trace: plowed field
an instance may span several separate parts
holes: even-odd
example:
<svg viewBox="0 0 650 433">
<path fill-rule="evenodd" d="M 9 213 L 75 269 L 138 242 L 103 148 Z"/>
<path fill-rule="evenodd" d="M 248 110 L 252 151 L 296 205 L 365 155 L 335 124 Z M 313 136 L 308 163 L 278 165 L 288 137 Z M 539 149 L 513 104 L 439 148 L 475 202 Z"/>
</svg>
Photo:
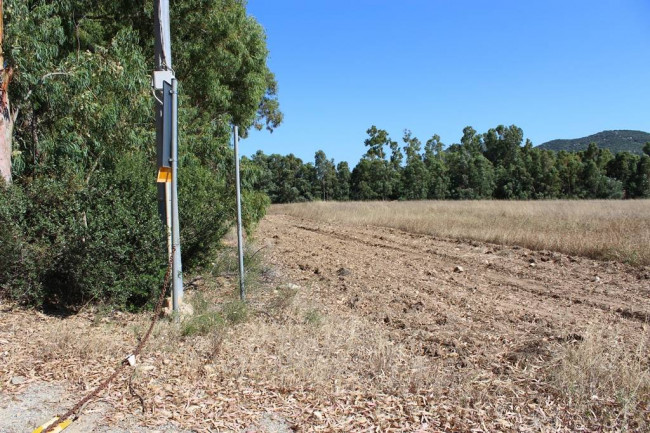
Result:
<svg viewBox="0 0 650 433">
<path fill-rule="evenodd" d="M 647 268 L 635 268 L 613 262 L 603 262 L 549 252 L 479 243 L 465 243 L 381 227 L 333 224 L 277 214 L 268 216 L 261 225 L 260 235 L 274 242 L 273 262 L 327 306 L 330 316 L 342 312 L 357 316 L 388 332 L 390 340 L 411 354 L 425 356 L 429 365 L 427 371 L 438 376 L 439 399 L 459 408 L 462 428 L 536 430 L 607 428 L 607 424 L 621 422 L 625 416 L 648 419 L 648 395 L 635 395 L 633 414 L 622 414 L 615 388 L 620 385 L 621 395 L 625 394 L 626 383 L 613 383 L 610 390 L 601 382 L 622 380 L 614 369 L 627 368 L 634 359 L 641 359 L 638 370 L 630 373 L 633 383 L 642 383 L 647 353 L 646 324 L 650 315 L 650 282 Z M 642 430 L 646 427 L 632 423 L 627 428 Z"/>
</svg>

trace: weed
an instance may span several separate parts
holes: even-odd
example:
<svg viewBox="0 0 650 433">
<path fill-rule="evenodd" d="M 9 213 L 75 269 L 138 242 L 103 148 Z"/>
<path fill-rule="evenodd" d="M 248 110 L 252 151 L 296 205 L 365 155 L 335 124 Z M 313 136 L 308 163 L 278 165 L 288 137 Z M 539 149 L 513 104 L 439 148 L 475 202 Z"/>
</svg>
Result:
<svg viewBox="0 0 650 433">
<path fill-rule="evenodd" d="M 197 315 L 201 315 L 209 311 L 210 303 L 203 292 L 196 291 L 193 295 L 190 300 L 190 304 L 192 305 L 194 314 Z"/>
<path fill-rule="evenodd" d="M 92 326 L 98 326 L 106 321 L 114 310 L 112 306 L 104 304 L 101 304 L 96 307 L 93 317 L 92 322 Z"/>
<path fill-rule="evenodd" d="M 199 335 L 208 335 L 215 331 L 222 329 L 225 324 L 224 318 L 218 312 L 205 312 L 207 313 L 192 316 L 183 321 L 181 325 L 181 335 L 187 337 Z"/>
<path fill-rule="evenodd" d="M 314 326 L 319 326 L 322 324 L 323 318 L 320 312 L 316 309 L 310 309 L 305 313 L 304 318 L 305 323 Z"/>
<path fill-rule="evenodd" d="M 224 304 L 222 307 L 222 314 L 224 318 L 228 323 L 233 325 L 241 323 L 246 321 L 248 317 L 248 308 L 246 303 L 238 300 L 234 300 Z"/>
<path fill-rule="evenodd" d="M 244 250 L 244 262 L 245 272 L 244 274 L 246 290 L 250 293 L 255 291 L 258 287 L 261 276 L 269 272 L 268 268 L 264 262 L 264 247 L 257 247 L 250 243 L 246 243 Z M 236 246 L 225 245 L 214 255 L 210 272 L 213 276 L 238 277 L 239 273 L 238 250 Z"/>
<path fill-rule="evenodd" d="M 275 295 L 269 303 L 269 308 L 272 312 L 277 313 L 281 311 L 285 310 L 292 304 L 295 297 L 298 292 L 297 286 L 289 285 L 285 285 L 278 287 L 275 291 Z"/>
</svg>

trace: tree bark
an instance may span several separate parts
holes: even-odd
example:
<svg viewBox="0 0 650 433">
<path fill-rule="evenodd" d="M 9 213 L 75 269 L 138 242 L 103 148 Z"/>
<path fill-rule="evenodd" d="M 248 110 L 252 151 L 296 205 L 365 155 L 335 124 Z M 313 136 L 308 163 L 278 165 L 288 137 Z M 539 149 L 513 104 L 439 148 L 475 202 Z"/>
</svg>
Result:
<svg viewBox="0 0 650 433">
<path fill-rule="evenodd" d="M 9 66 L 5 66 L 4 55 L 2 45 L 4 41 L 3 5 L 3 1 L 0 0 L 0 66 L 1 70 L 0 77 L 0 175 L 6 183 L 11 183 L 12 179 L 11 170 L 12 143 L 14 120 L 11 111 L 8 92 L 9 84 L 13 74 L 13 69 Z"/>
</svg>

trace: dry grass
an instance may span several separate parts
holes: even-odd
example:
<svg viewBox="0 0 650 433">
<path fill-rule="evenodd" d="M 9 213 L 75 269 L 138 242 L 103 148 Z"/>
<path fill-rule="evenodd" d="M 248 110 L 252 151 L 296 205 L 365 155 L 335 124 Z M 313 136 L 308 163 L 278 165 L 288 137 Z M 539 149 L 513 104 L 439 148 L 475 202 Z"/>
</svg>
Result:
<svg viewBox="0 0 650 433">
<path fill-rule="evenodd" d="M 349 314 L 339 314 L 332 316 L 313 302 L 308 291 L 301 287 L 290 297 L 283 291 L 279 290 L 263 304 L 258 305 L 259 311 L 272 311 L 272 319 L 249 321 L 236 330 L 237 337 L 224 342 L 221 360 L 213 365 L 222 376 L 244 377 L 254 381 L 270 381 L 277 389 L 282 389 L 313 392 L 317 395 L 332 395 L 341 390 L 353 391 L 357 390 L 402 395 L 430 389 L 440 382 L 439 367 L 423 356 L 413 355 L 404 346 L 391 341 L 387 332 L 376 325 Z"/>
<path fill-rule="evenodd" d="M 159 321 L 146 354 L 132 375 L 136 390 L 144 396 L 148 422 L 178 420 L 178 427 L 194 426 L 200 431 L 212 431 L 205 426 L 220 426 L 227 431 L 238 431 L 257 422 L 258 414 L 270 410 L 294 421 L 301 432 L 318 425 L 324 431 L 367 431 L 370 427 L 392 431 L 445 431 L 444 419 L 466 432 L 473 425 L 477 431 L 531 431 L 569 431 L 567 427 L 548 427 L 570 413 L 574 421 L 584 419 L 586 425 L 598 425 L 606 431 L 646 431 L 645 415 L 650 397 L 650 373 L 647 366 L 646 331 L 635 352 L 617 329 L 588 328 L 583 340 L 554 346 L 552 360 L 512 366 L 508 374 L 493 375 L 477 366 L 460 371 L 444 361 L 412 353 L 407 346 L 395 341 L 384 327 L 355 315 L 330 311 L 313 299 L 308 286 L 290 290 L 272 289 L 254 295 L 251 316 L 237 326 L 215 326 L 203 334 L 183 335 L 183 322 Z M 31 355 L 38 360 L 13 371 L 19 363 L 9 362 L 11 374 L 31 375 L 35 366 L 48 372 L 52 379 L 67 379 L 81 388 L 72 393 L 80 397 L 114 366 L 116 354 L 128 353 L 136 329 L 145 325 L 149 315 L 128 315 L 93 323 L 92 318 L 71 318 L 38 328 L 39 337 L 47 342 Z M 105 398 L 118 411 L 110 417 L 140 415 L 137 399 L 128 397 L 125 383 L 116 387 L 125 391 Z M 230 286 L 187 294 L 218 309 L 227 304 Z M 416 430 L 427 419 L 440 421 L 439 428 Z M 202 405 L 220 408 L 199 416 L 196 407 Z M 512 405 L 529 408 L 522 415 L 511 412 Z M 553 401 L 550 387 L 558 389 L 559 402 Z M 255 402 L 248 401 L 254 393 L 264 397 Z M 225 412 L 238 419 L 223 420 Z M 318 314 L 319 320 L 304 320 Z M 557 408 L 557 403 L 566 404 L 566 409 Z"/>
<path fill-rule="evenodd" d="M 586 332 L 583 340 L 569 343 L 558 351 L 555 365 L 550 370 L 550 380 L 568 400 L 570 405 L 579 409 L 587 416 L 599 420 L 603 425 L 618 426 L 623 431 L 648 430 L 648 420 L 645 416 L 650 405 L 650 372 L 647 355 L 648 329 L 646 325 L 638 337 L 636 348 L 631 348 L 629 342 L 630 338 L 624 336 L 622 330 L 614 326 L 598 327 L 592 325 Z"/>
<path fill-rule="evenodd" d="M 406 202 L 318 202 L 303 204 L 273 205 L 270 213 L 291 215 L 304 218 L 349 224 L 383 226 L 416 233 L 467 240 L 474 240 L 507 245 L 517 245 L 536 250 L 549 250 L 604 260 L 615 260 L 637 265 L 650 265 L 650 200 L 620 201 L 591 200 L 587 201 L 428 201 Z"/>
</svg>

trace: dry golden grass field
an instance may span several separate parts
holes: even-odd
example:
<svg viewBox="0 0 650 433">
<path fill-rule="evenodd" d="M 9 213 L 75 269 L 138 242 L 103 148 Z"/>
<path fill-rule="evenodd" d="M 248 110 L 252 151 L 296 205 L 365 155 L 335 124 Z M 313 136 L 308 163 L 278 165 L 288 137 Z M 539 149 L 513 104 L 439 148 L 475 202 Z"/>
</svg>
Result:
<svg viewBox="0 0 650 433">
<path fill-rule="evenodd" d="M 237 301 L 236 259 L 230 243 L 200 276 L 187 276 L 186 300 L 194 306 L 194 314 L 176 321 L 162 317 L 137 364 L 80 412 L 80 418 L 64 433 L 217 432 L 276 433 L 305 432 L 564 432 L 650 432 L 650 268 L 647 264 L 649 202 L 318 203 L 274 207 L 257 229 L 248 254 L 248 303 Z M 0 433 L 22 433 L 68 408 L 109 374 L 132 349 L 145 330 L 150 314 L 129 314 L 90 307 L 71 317 L 44 313 L 0 303 Z"/>
<path fill-rule="evenodd" d="M 273 205 L 271 212 L 324 221 L 363 225 L 370 225 L 394 228 L 408 232 L 465 240 L 474 240 L 507 245 L 517 245 L 535 250 L 548 250 L 598 259 L 622 261 L 633 264 L 650 265 L 650 200 L 617 201 L 613 200 L 590 200 L 580 201 L 559 200 L 555 201 L 423 201 L 401 202 L 316 202 L 304 204 Z"/>
</svg>

